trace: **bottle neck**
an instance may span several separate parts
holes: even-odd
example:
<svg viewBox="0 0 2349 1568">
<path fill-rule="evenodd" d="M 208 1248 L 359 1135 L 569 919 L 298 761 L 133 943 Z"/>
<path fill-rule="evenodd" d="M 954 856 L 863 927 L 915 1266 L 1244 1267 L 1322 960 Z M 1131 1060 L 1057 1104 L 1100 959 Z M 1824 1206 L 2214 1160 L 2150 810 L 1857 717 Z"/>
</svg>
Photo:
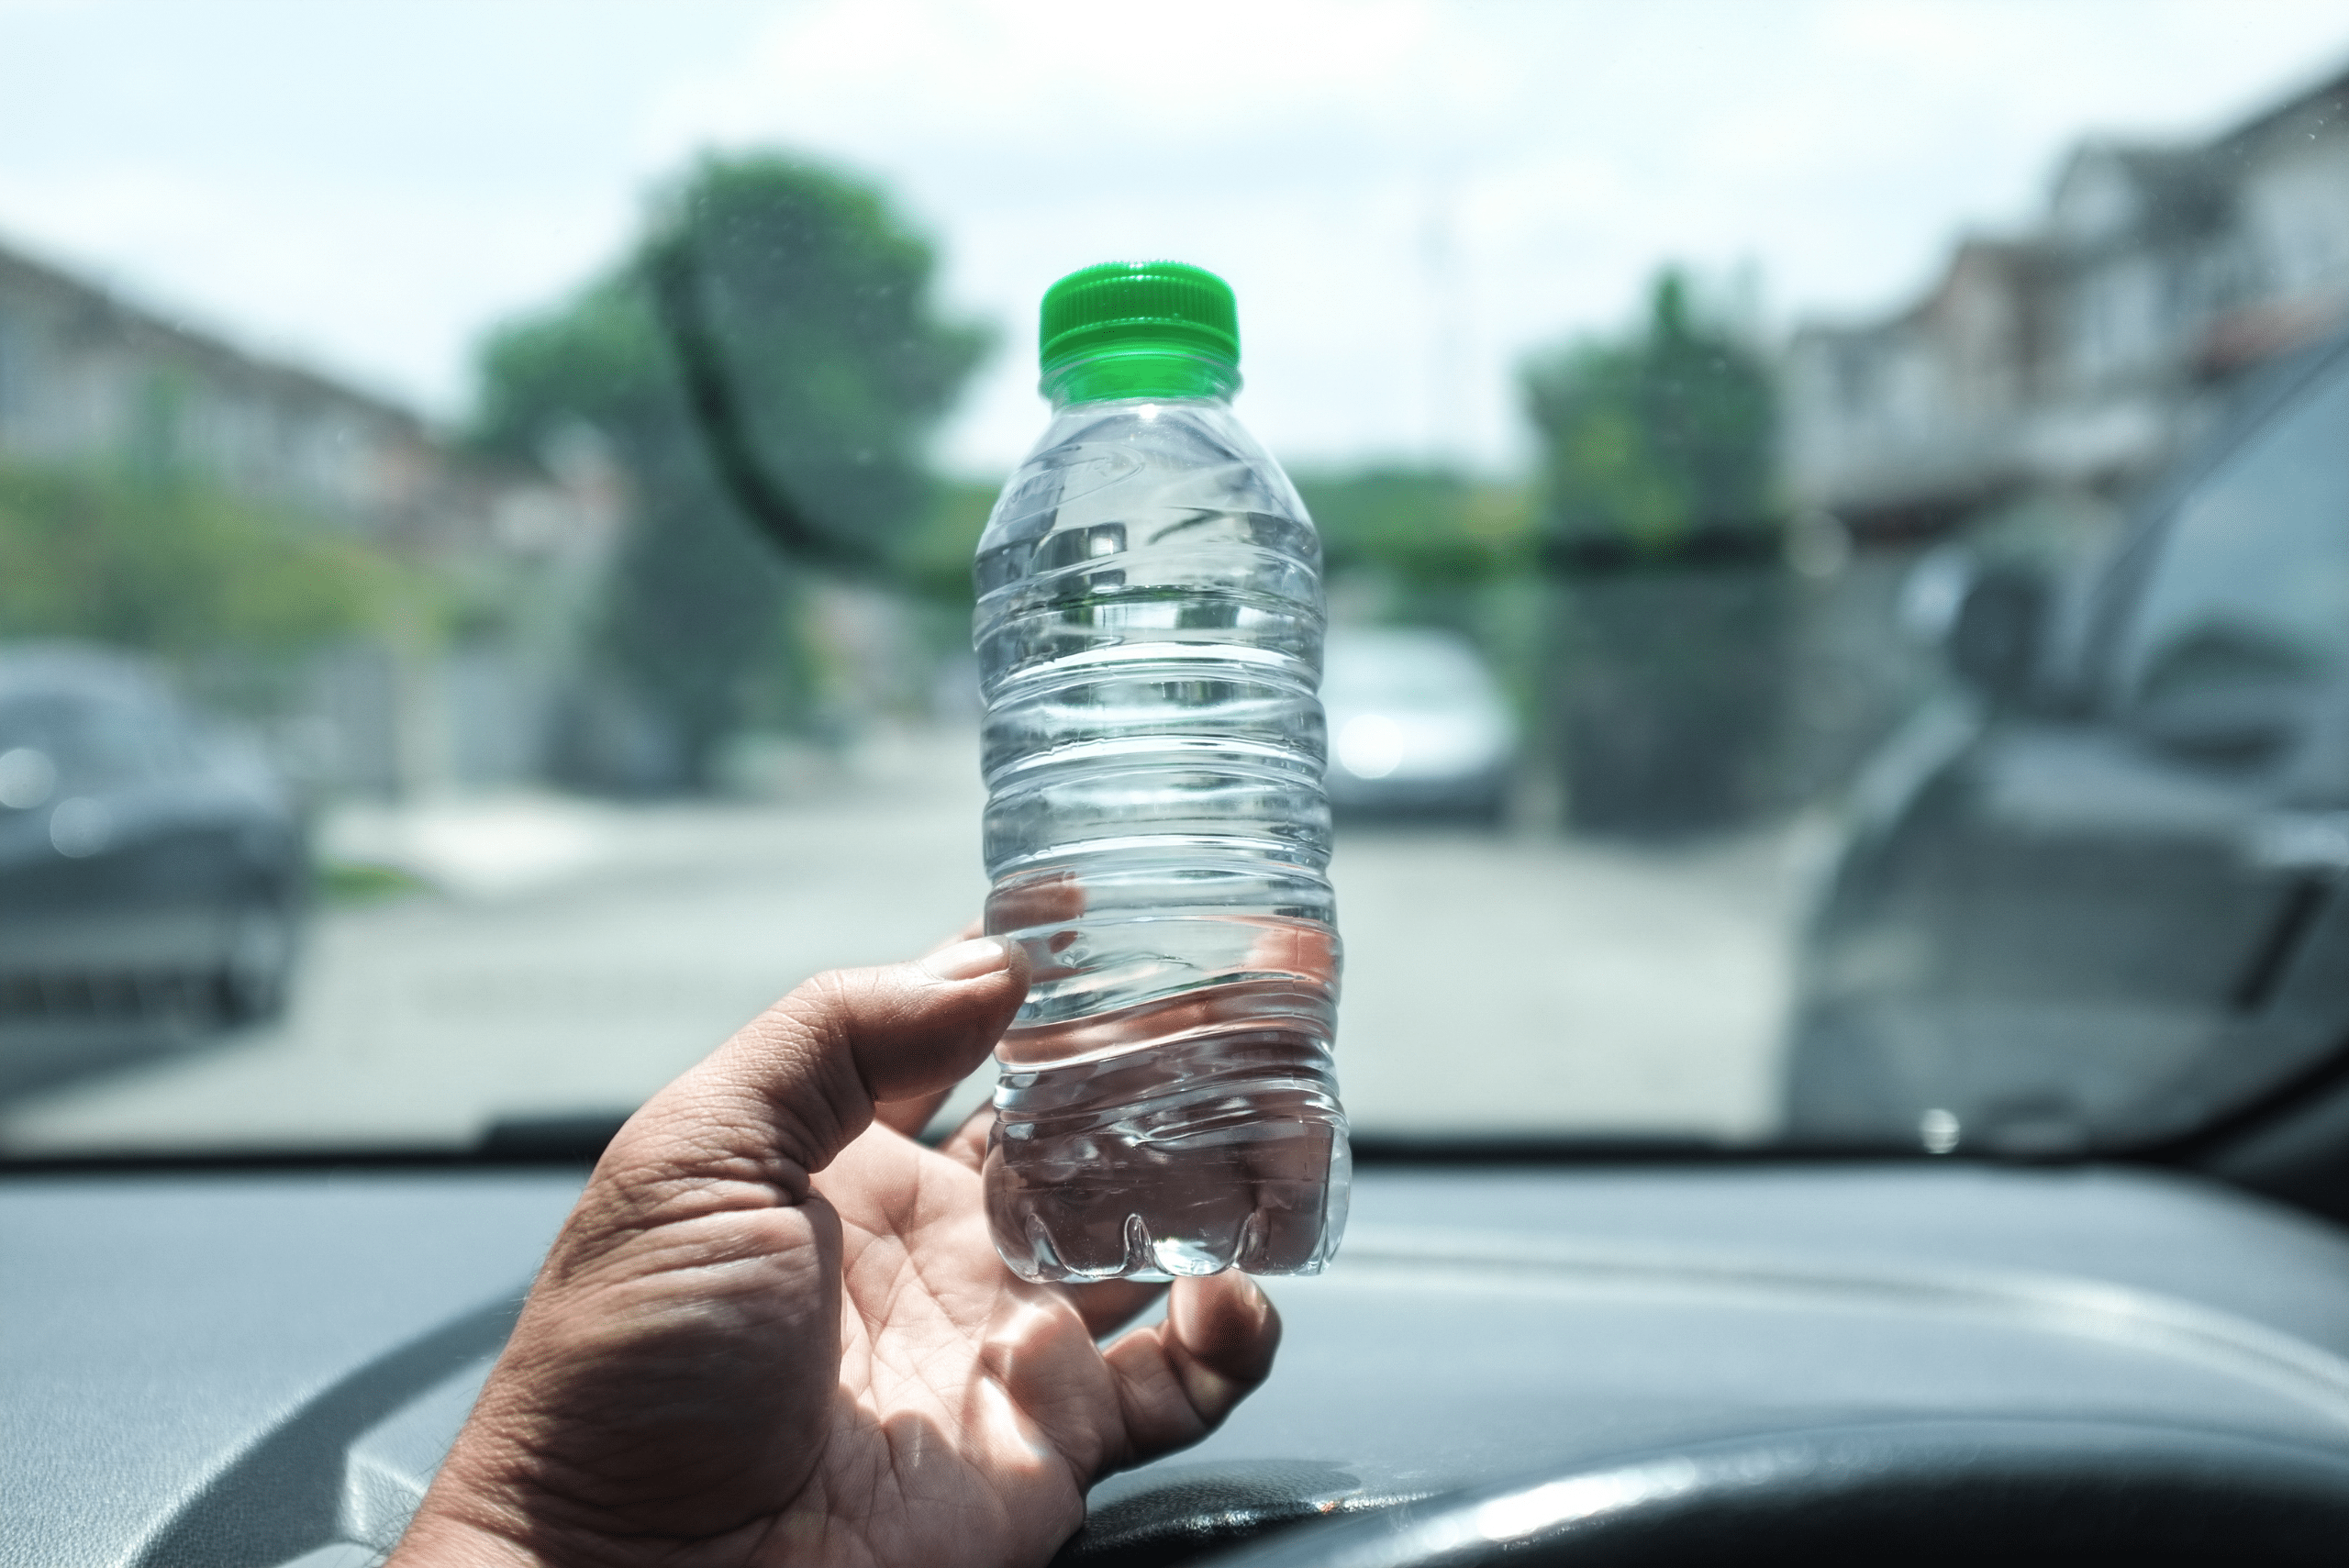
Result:
<svg viewBox="0 0 2349 1568">
<path fill-rule="evenodd" d="M 1227 401 L 1241 384 L 1236 362 L 1175 345 L 1128 344 L 1068 359 L 1045 368 L 1040 388 L 1056 410 L 1076 404 L 1135 398 L 1208 398 Z"/>
</svg>

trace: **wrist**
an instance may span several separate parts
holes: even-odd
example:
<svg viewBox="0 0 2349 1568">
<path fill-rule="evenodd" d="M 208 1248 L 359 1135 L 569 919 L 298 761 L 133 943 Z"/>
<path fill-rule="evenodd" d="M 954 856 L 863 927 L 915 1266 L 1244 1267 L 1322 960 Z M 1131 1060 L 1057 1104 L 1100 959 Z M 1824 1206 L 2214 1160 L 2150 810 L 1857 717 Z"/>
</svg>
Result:
<svg viewBox="0 0 2349 1568">
<path fill-rule="evenodd" d="M 583 1509 L 525 1481 L 514 1481 L 468 1466 L 462 1443 L 434 1482 L 383 1568 L 651 1568 L 678 1562 L 682 1548 L 718 1547 L 714 1562 L 731 1562 L 721 1544 L 604 1529 L 602 1510 Z"/>
<path fill-rule="evenodd" d="M 624 1568 L 641 1560 L 640 1552 L 586 1530 L 562 1526 L 509 1496 L 503 1488 L 472 1485 L 461 1472 L 462 1455 L 453 1457 L 431 1486 L 384 1568 Z"/>
<path fill-rule="evenodd" d="M 429 1498 L 408 1527 L 383 1568 L 553 1568 L 553 1560 L 500 1531 L 434 1510 Z"/>
</svg>

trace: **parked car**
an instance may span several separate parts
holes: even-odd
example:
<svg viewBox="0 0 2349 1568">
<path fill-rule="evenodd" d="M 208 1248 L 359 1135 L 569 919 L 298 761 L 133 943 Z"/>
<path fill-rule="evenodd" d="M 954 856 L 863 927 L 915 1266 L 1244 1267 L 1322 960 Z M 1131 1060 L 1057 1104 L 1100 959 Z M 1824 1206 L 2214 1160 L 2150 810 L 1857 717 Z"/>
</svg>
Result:
<svg viewBox="0 0 2349 1568">
<path fill-rule="evenodd" d="M 298 820 L 277 780 L 253 757 L 211 735 L 155 680 L 134 662 L 95 649 L 22 646 L 0 651 L 0 1030 L 32 1024 L 117 1021 L 167 1012 L 239 1024 L 270 1017 L 283 1007 L 306 895 L 306 855 Z"/>
<path fill-rule="evenodd" d="M 1875 761 L 1856 793 L 1847 841 L 1808 935 L 1786 1104 L 1790 1131 L 1803 1139 L 2054 1153 L 2152 1147 L 2349 1064 L 2349 914 L 2340 879 L 2349 868 L 2349 339 L 2303 354 L 2247 395 L 2243 414 L 2142 506 L 2107 561 L 2068 584 L 1946 558 L 1930 564 L 1921 598 L 1941 604 L 1958 691 L 1919 714 Z"/>
<path fill-rule="evenodd" d="M 1330 763 L 1325 781 L 1333 809 L 1341 813 L 1448 817 L 1492 822 L 1502 815 L 1517 744 L 1516 725 L 1491 673 L 1474 646 L 1453 633 L 1430 628 L 1334 629 L 1327 639 L 1322 693 L 1329 725 Z"/>
</svg>

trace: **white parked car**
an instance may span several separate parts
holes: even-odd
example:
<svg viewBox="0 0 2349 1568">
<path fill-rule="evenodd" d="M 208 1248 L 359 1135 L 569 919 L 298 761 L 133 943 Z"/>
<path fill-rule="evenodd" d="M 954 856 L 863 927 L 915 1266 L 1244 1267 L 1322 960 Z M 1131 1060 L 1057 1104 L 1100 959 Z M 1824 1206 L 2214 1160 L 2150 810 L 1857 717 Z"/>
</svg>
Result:
<svg viewBox="0 0 2349 1568">
<path fill-rule="evenodd" d="M 1329 722 L 1330 762 L 1325 781 L 1333 808 L 1341 814 L 1437 816 L 1497 821 L 1503 811 L 1518 744 L 1517 725 L 1486 664 L 1471 644 L 1454 633 L 1422 627 L 1332 630 L 1327 640 L 1322 694 Z"/>
</svg>

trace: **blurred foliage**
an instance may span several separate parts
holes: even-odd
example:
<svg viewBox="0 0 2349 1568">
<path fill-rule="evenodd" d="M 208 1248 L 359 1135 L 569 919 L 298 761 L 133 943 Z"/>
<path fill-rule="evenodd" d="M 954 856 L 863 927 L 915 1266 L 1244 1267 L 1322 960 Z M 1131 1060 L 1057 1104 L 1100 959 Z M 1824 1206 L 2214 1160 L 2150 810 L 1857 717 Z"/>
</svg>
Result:
<svg viewBox="0 0 2349 1568">
<path fill-rule="evenodd" d="M 1451 588 L 1519 575 L 1533 565 L 1533 517 L 1522 487 L 1477 483 L 1455 472 L 1438 469 L 1380 468 L 1353 473 L 1300 475 L 1296 481 L 1322 539 L 1326 565 L 1332 577 L 1366 569 L 1386 574 L 1400 584 Z"/>
<path fill-rule="evenodd" d="M 1641 834 L 1699 832 L 1734 825 L 1767 807 L 1786 676 L 1787 614 L 1773 466 L 1776 413 L 1768 364 L 1720 314 L 1700 309 L 1684 275 L 1668 268 L 1654 280 L 1644 321 L 1617 337 L 1586 339 L 1529 362 L 1523 374 L 1530 415 L 1542 439 L 1544 555 L 1560 569 L 1545 615 L 1541 730 L 1573 825 L 1583 830 Z"/>
<path fill-rule="evenodd" d="M 721 483 L 687 400 L 647 281 L 652 259 L 681 244 L 690 249 L 706 313 L 729 356 L 725 368 L 762 465 L 817 528 L 894 553 L 934 514 L 925 443 L 985 349 L 983 332 L 942 317 L 932 295 L 935 253 L 875 188 L 782 155 L 705 156 L 663 196 L 647 230 L 625 261 L 551 312 L 504 327 L 484 347 L 473 443 L 484 453 L 529 464 L 559 462 L 562 444 L 592 430 L 619 463 L 633 490 L 632 519 L 597 619 L 594 659 L 639 729 L 659 729 L 665 763 L 628 783 L 706 787 L 718 744 L 746 717 L 788 715 L 799 701 L 807 666 L 786 563 L 754 531 Z M 588 756 L 573 771 L 598 771 Z"/>
<path fill-rule="evenodd" d="M 120 470 L 13 464 L 0 467 L 0 637 L 85 639 L 175 659 L 286 655 L 381 622 L 420 586 L 380 555 L 316 522 L 256 505 L 186 478 L 136 466 Z"/>
<path fill-rule="evenodd" d="M 318 896 L 332 904 L 347 906 L 374 904 L 430 891 L 430 885 L 407 871 L 378 864 L 324 861 L 316 867 L 315 887 Z"/>
<path fill-rule="evenodd" d="M 896 553 L 904 586 L 924 598 L 965 613 L 973 604 L 973 564 L 978 543 L 1001 487 L 999 482 L 958 479 L 938 482 L 920 523 L 906 534 Z M 968 626 L 962 628 L 967 642 Z"/>
<path fill-rule="evenodd" d="M 1638 557 L 1666 558 L 1724 533 L 1775 531 L 1773 464 L 1776 414 L 1773 383 L 1765 361 L 1729 327 L 1698 310 L 1684 274 L 1666 269 L 1653 283 L 1646 322 L 1621 337 L 1587 339 L 1531 361 L 1523 372 L 1529 415 L 1542 438 L 1544 505 L 1549 529 L 1564 541 L 1618 543 Z"/>
</svg>

